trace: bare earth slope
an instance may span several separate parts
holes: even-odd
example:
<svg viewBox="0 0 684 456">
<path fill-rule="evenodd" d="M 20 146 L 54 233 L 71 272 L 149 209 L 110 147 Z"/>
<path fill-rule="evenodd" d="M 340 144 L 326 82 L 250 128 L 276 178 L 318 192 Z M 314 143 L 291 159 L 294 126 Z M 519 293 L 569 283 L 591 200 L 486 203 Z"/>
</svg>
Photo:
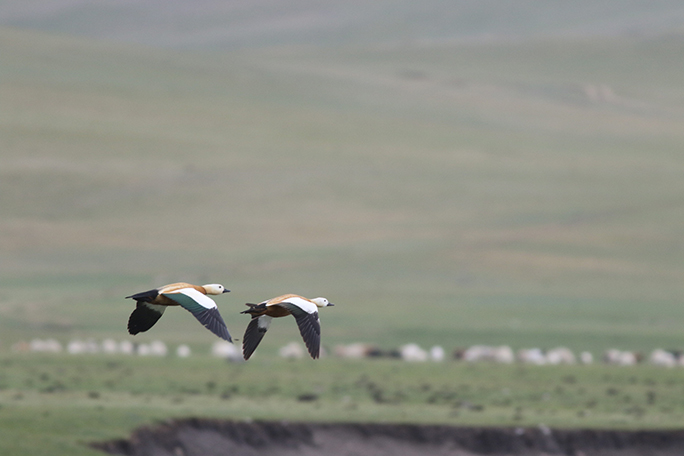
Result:
<svg viewBox="0 0 684 456">
<path fill-rule="evenodd" d="M 485 454 L 492 455 L 575 455 L 628 456 L 645 455 L 656 456 L 681 455 L 684 450 L 684 431 L 554 430 L 541 426 L 537 428 L 472 428 L 422 425 L 285 423 L 281 422 L 243 422 L 200 419 L 189 419 L 168 422 L 154 427 L 137 429 L 130 439 L 99 443 L 92 446 L 108 453 L 135 456 L 225 456 L 315 455 L 338 456 L 364 455 L 369 456 L 383 456 L 444 455 L 461 456 Z"/>
</svg>

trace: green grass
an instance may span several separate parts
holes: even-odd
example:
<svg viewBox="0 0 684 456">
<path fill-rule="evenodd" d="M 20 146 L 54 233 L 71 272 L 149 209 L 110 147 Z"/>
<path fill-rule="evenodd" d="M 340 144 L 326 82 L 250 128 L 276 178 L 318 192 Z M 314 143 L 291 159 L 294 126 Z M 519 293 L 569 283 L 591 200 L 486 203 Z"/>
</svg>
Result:
<svg viewBox="0 0 684 456">
<path fill-rule="evenodd" d="M 3 438 L 0 442 L 0 454 L 97 454 L 83 446 L 88 442 L 125 437 L 135 427 L 174 417 L 200 416 L 233 419 L 281 419 L 290 421 L 439 423 L 466 426 L 546 426 L 569 428 L 678 428 L 684 418 L 684 404 L 680 396 L 684 385 L 679 371 L 645 366 L 630 368 L 599 366 L 534 367 L 499 365 L 470 365 L 457 362 L 414 364 L 393 360 L 346 361 L 335 359 L 312 361 L 255 360 L 241 364 L 229 364 L 203 356 L 189 359 L 161 359 L 120 357 L 5 355 L 0 360 L 0 421 Z"/>
</svg>

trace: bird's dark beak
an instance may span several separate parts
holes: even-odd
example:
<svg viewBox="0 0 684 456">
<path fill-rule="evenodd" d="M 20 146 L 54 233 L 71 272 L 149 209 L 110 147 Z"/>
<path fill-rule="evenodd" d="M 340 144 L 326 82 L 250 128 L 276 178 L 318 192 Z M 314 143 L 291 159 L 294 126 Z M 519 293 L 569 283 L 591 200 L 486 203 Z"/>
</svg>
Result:
<svg viewBox="0 0 684 456">
<path fill-rule="evenodd" d="M 334 304 L 330 302 L 329 302 L 327 306 L 334 306 Z"/>
<path fill-rule="evenodd" d="M 221 293 L 226 293 L 231 291 L 227 289 L 223 289 L 225 290 Z"/>
</svg>

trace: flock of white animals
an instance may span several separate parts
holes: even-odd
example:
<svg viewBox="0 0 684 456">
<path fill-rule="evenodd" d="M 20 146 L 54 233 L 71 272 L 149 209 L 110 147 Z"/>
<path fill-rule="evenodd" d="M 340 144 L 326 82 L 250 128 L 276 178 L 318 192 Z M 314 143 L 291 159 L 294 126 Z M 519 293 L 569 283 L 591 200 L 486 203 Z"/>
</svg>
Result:
<svg viewBox="0 0 684 456">
<path fill-rule="evenodd" d="M 469 363 L 484 362 L 507 364 L 519 363 L 534 365 L 591 364 L 595 362 L 594 356 L 585 350 L 577 355 L 567 348 L 561 347 L 545 350 L 538 348 L 521 349 L 516 351 L 506 345 L 498 346 L 474 345 L 465 349 L 457 349 L 449 358 Z M 81 340 L 71 340 L 65 345 L 54 339 L 34 339 L 29 342 L 19 342 L 12 345 L 12 352 L 65 353 L 74 355 L 91 354 L 115 354 L 164 357 L 173 354 L 164 342 L 158 340 L 147 343 L 134 343 L 128 340 L 119 341 L 107 339 L 98 342 L 93 339 Z M 395 350 L 383 351 L 371 344 L 363 343 L 334 346 L 332 356 L 340 358 L 355 359 L 385 357 L 394 357 L 410 362 L 444 362 L 447 358 L 447 352 L 439 345 L 426 350 L 415 344 L 406 344 Z M 626 366 L 631 366 L 641 363 L 667 367 L 684 367 L 684 353 L 672 350 L 655 349 L 647 357 L 635 352 L 610 349 L 605 351 L 599 361 L 608 364 Z M 212 356 L 236 362 L 244 361 L 238 346 L 225 341 L 216 341 L 209 350 Z M 302 343 L 292 342 L 279 349 L 279 356 L 289 359 L 303 359 L 306 355 L 306 350 Z M 175 347 L 175 356 L 185 358 L 193 355 L 189 345 L 182 344 Z M 323 356 L 328 354 L 321 350 Z"/>
</svg>

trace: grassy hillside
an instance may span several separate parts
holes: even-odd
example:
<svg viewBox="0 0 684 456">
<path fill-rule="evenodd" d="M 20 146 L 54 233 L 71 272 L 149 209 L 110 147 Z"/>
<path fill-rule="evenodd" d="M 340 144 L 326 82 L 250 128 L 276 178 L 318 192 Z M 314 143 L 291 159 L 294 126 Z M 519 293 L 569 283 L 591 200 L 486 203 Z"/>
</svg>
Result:
<svg viewBox="0 0 684 456">
<path fill-rule="evenodd" d="M 518 346 L 566 344 L 575 349 L 681 347 L 681 334 L 683 187 L 681 154 L 683 102 L 680 38 L 616 39 L 415 47 L 346 47 L 333 52 L 291 47 L 228 53 L 189 53 L 126 47 L 3 28 L 0 120 L 1 282 L 2 343 L 40 335 L 122 337 L 130 306 L 122 296 L 170 281 L 222 282 L 234 291 L 218 301 L 232 331 L 239 333 L 245 323 L 237 314 L 243 304 L 286 292 L 327 296 L 339 305 L 322 316 L 327 344 L 363 339 L 390 347 L 410 341 L 451 347 L 475 343 L 507 343 Z M 207 334 L 184 313 L 166 315 L 152 336 L 183 342 L 207 341 Z M 292 337 L 294 322 L 281 322 L 265 342 L 273 348 Z"/>
<path fill-rule="evenodd" d="M 28 28 L 65 34 L 167 47 L 200 49 L 213 48 L 227 49 L 306 44 L 319 46 L 362 45 L 377 43 L 405 45 L 414 42 L 489 41 L 493 40 L 587 36 L 656 35 L 681 30 L 684 8 L 675 0 L 577 0 L 573 2 L 538 2 L 531 0 L 463 0 L 448 2 L 437 0 L 412 1 L 408 0 L 344 1 L 328 0 L 324 1 L 292 0 L 286 3 L 272 0 L 235 1 L 199 0 L 191 4 L 178 0 L 157 1 L 153 0 L 119 3 L 77 0 L 35 0 L 30 3 L 7 0 L 0 2 L 0 25 Z"/>
</svg>

